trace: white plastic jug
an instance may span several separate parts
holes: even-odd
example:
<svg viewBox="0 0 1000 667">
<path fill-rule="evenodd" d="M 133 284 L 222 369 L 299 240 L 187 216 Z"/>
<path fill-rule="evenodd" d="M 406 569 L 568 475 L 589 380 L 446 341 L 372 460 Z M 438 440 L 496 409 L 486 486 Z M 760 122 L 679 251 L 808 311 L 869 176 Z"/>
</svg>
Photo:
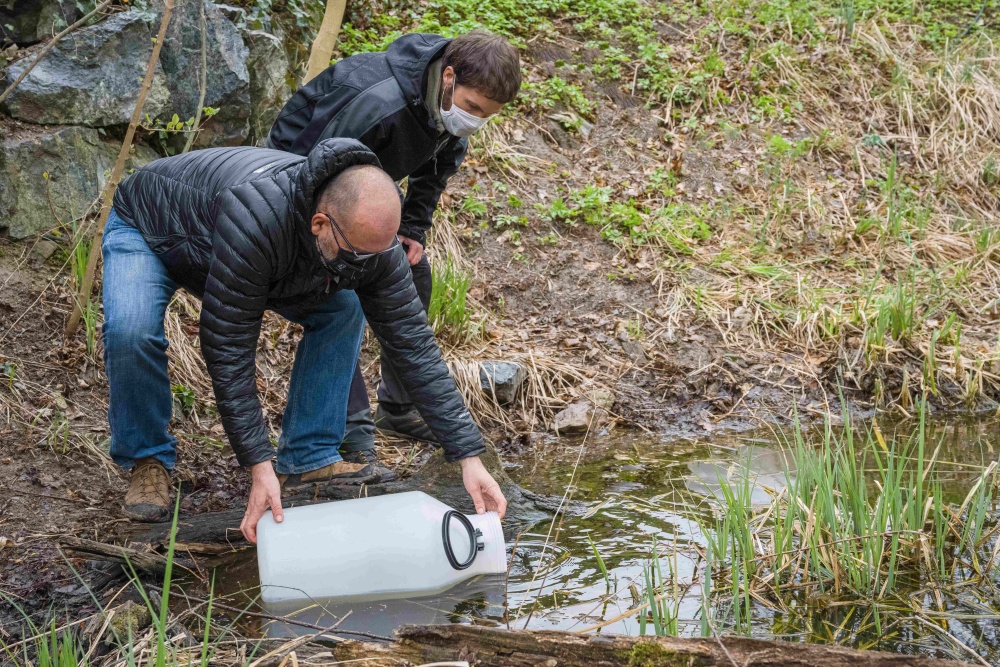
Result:
<svg viewBox="0 0 1000 667">
<path fill-rule="evenodd" d="M 315 598 L 352 598 L 377 599 L 438 592 L 476 575 L 506 573 L 506 550 L 499 517 L 495 512 L 465 516 L 423 492 L 408 492 L 285 509 L 283 522 L 278 525 L 268 511 L 259 522 L 257 551 L 262 597 L 265 602 Z"/>
</svg>

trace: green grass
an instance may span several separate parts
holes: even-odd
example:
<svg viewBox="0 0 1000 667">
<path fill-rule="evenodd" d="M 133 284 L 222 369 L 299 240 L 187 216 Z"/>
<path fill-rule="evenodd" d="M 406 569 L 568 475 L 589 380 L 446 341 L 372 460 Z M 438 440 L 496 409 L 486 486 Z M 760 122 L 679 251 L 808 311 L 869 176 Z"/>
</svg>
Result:
<svg viewBox="0 0 1000 667">
<path fill-rule="evenodd" d="M 92 239 L 74 222 L 72 226 L 72 232 L 71 241 L 73 245 L 69 255 L 73 294 L 78 294 L 84 279 L 92 248 Z M 88 293 L 84 303 L 78 304 L 81 312 L 81 321 L 84 329 L 87 354 L 94 357 L 100 308 L 98 299 Z"/>
<path fill-rule="evenodd" d="M 651 558 L 643 564 L 643 576 L 647 601 L 649 605 L 649 611 L 639 615 L 639 635 L 646 635 L 647 627 L 651 623 L 653 632 L 657 636 L 679 636 L 679 610 L 682 597 L 677 580 L 677 549 L 673 551 L 672 558 L 667 559 L 667 576 L 664 577 L 661 557 L 654 537 Z"/>
<path fill-rule="evenodd" d="M 938 445 L 927 440 L 925 422 L 926 406 L 921 404 L 916 425 L 909 434 L 886 441 L 877 424 L 858 433 L 845 412 L 843 429 L 836 429 L 828 422 L 818 443 L 808 442 L 797 424 L 787 440 L 785 488 L 773 490 L 769 504 L 755 507 L 750 501 L 755 482 L 750 476 L 752 452 L 735 478 L 719 477 L 721 491 L 714 497 L 719 509 L 714 524 L 704 526 L 711 565 L 708 574 L 716 584 L 715 597 L 729 601 L 716 609 L 728 609 L 730 626 L 737 632 L 748 632 L 755 600 L 766 600 L 790 610 L 810 598 L 874 605 L 897 598 L 911 589 L 925 584 L 945 591 L 949 586 L 962 587 L 991 579 L 995 570 L 994 541 L 987 518 L 995 496 L 998 478 L 995 465 L 985 466 L 960 506 L 947 502 L 938 469 Z"/>
<path fill-rule="evenodd" d="M 449 337 L 457 342 L 467 340 L 475 334 L 476 330 L 471 318 L 468 306 L 468 295 L 471 279 L 469 275 L 448 258 L 443 261 L 436 262 L 433 269 L 433 287 L 428 313 L 428 317 L 436 335 Z"/>
<path fill-rule="evenodd" d="M 610 591 L 612 588 L 610 576 L 604 561 L 599 552 L 596 545 L 588 535 L 588 541 L 594 555 L 596 563 L 605 581 L 607 590 Z"/>
</svg>

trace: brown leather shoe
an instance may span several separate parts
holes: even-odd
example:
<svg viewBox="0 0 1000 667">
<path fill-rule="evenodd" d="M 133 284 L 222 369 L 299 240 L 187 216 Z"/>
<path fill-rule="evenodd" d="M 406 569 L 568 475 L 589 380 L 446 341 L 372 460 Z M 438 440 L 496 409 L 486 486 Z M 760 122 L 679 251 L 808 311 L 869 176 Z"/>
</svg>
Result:
<svg viewBox="0 0 1000 667">
<path fill-rule="evenodd" d="M 364 463 L 353 463 L 341 460 L 318 469 L 299 474 L 279 474 L 278 478 L 283 490 L 297 489 L 309 485 L 337 484 L 346 485 L 358 485 L 371 482 L 378 477 L 375 465 Z"/>
<path fill-rule="evenodd" d="M 127 517 L 143 522 L 158 522 L 166 520 L 170 514 L 170 474 L 162 464 L 154 458 L 139 459 L 132 471 L 128 490 L 125 497 L 123 512 Z"/>
</svg>

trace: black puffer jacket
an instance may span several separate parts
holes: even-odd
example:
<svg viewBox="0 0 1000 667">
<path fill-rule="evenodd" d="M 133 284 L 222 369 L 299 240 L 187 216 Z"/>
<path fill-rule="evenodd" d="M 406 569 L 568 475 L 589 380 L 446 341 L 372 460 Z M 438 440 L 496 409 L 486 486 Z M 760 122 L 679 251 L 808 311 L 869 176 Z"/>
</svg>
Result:
<svg viewBox="0 0 1000 667">
<path fill-rule="evenodd" d="M 358 54 L 342 60 L 328 68 L 295 93 L 285 105 L 269 132 L 268 147 L 304 155 L 319 141 L 333 137 L 357 138 L 376 154 L 383 168 L 396 181 L 409 177 L 399 233 L 423 244 L 439 199 L 449 178 L 455 174 L 464 158 L 468 141 L 439 130 L 424 102 L 429 65 L 441 57 L 450 40 L 436 35 L 412 33 L 395 40 L 385 52 Z"/>
<path fill-rule="evenodd" d="M 320 187 L 330 178 L 351 165 L 378 164 L 376 156 L 355 140 L 334 139 L 321 142 L 306 158 L 279 151 L 256 148 L 208 149 L 155 161 L 127 178 L 118 188 L 114 198 L 115 211 L 139 230 L 177 283 L 203 299 L 200 337 L 223 425 L 241 466 L 268 460 L 273 454 L 256 389 L 255 354 L 264 311 L 321 302 L 337 289 L 355 289 L 370 327 L 392 359 L 406 390 L 452 461 L 482 452 L 483 438 L 472 420 L 442 358 L 415 290 L 405 253 L 399 244 L 354 285 L 340 284 L 322 261 L 309 224 Z"/>
</svg>

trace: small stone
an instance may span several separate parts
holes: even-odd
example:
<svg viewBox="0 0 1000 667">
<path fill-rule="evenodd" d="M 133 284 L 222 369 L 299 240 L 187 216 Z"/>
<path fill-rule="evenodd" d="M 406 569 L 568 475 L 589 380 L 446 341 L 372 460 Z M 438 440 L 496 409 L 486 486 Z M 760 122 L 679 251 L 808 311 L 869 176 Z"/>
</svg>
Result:
<svg viewBox="0 0 1000 667">
<path fill-rule="evenodd" d="M 141 631 L 150 625 L 152 620 L 149 609 L 146 605 L 129 600 L 125 603 L 111 610 L 112 617 L 109 626 L 109 633 L 119 641 L 127 641 L 129 637 L 137 637 Z"/>
<path fill-rule="evenodd" d="M 599 387 L 586 392 L 586 396 L 596 405 L 607 410 L 611 409 L 615 400 L 615 395 L 611 390 L 603 387 Z"/>
<path fill-rule="evenodd" d="M 620 341 L 620 346 L 632 362 L 636 364 L 644 364 L 648 362 L 642 346 L 640 342 L 629 340 Z"/>
<path fill-rule="evenodd" d="M 606 422 L 608 418 L 608 412 L 604 408 L 596 406 L 590 400 L 582 399 L 575 402 L 555 415 L 553 427 L 558 435 L 581 433 L 595 430 Z"/>
<path fill-rule="evenodd" d="M 514 402 L 518 390 L 525 380 L 527 373 L 523 365 L 515 362 L 495 361 L 485 361 L 480 364 L 480 379 L 482 388 L 488 395 L 492 394 L 500 405 L 507 405 Z"/>
<path fill-rule="evenodd" d="M 32 253 L 43 261 L 48 260 L 55 252 L 58 248 L 58 244 L 48 239 L 40 239 L 35 244 L 32 250 Z"/>
</svg>

